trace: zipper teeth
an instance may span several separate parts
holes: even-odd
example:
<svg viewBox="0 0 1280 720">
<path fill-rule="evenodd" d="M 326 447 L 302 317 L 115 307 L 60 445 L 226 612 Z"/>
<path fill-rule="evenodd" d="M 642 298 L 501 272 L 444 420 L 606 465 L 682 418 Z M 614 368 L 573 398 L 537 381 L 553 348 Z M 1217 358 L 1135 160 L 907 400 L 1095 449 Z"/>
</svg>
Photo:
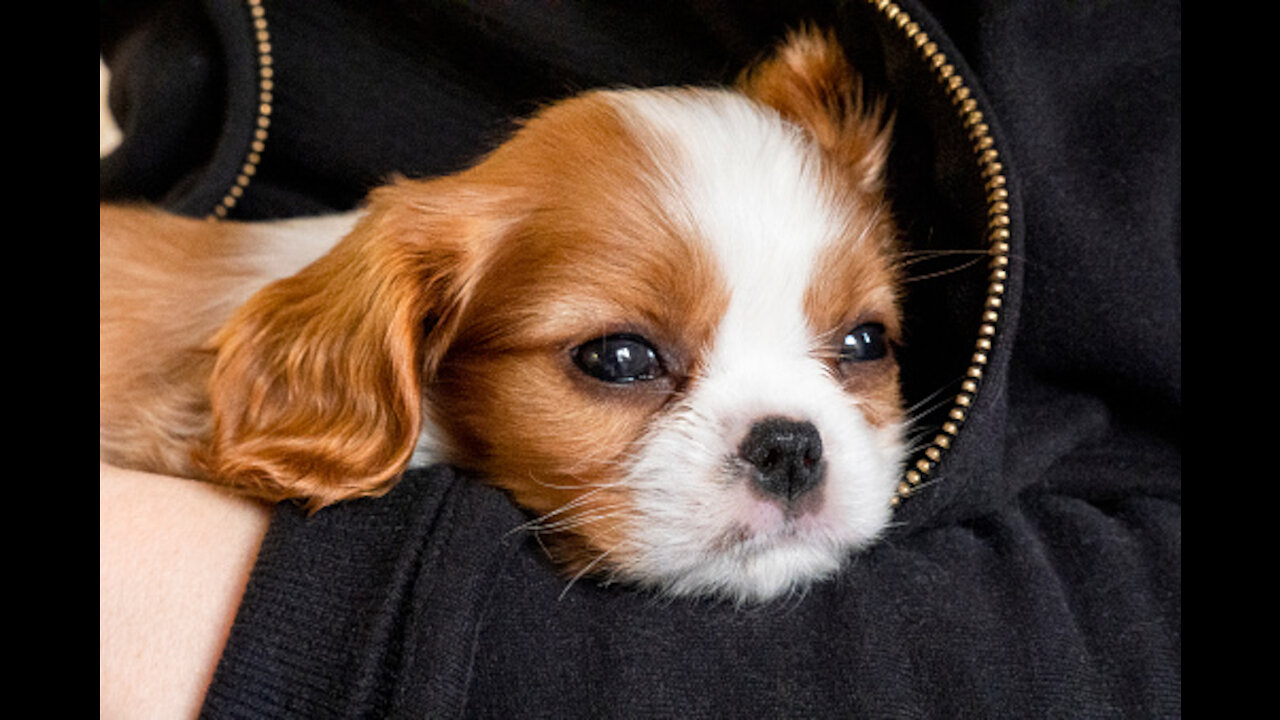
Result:
<svg viewBox="0 0 1280 720">
<path fill-rule="evenodd" d="M 258 106 L 253 139 L 235 181 L 209 215 L 210 219 L 225 218 L 236 205 L 257 173 L 268 136 L 273 109 L 274 91 L 274 65 L 271 40 L 262 0 L 246 0 L 253 26 L 256 45 L 258 73 Z"/>
<path fill-rule="evenodd" d="M 1006 175 L 987 123 L 964 79 L 939 48 L 910 16 L 891 0 L 867 0 L 890 22 L 895 25 L 917 49 L 952 103 L 972 145 L 972 152 L 984 184 L 987 206 L 988 286 L 976 342 L 964 379 L 940 430 L 923 450 L 917 454 L 906 468 L 893 499 L 894 507 L 910 496 L 930 477 L 952 445 L 967 417 L 981 384 L 1000 320 L 1010 255 L 1011 225 Z"/>
</svg>

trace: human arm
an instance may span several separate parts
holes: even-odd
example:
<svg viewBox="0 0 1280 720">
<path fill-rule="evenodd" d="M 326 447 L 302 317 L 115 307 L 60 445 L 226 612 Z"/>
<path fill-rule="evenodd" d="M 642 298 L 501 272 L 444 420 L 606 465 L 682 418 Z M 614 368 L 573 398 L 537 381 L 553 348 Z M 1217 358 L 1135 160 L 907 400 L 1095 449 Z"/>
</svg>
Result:
<svg viewBox="0 0 1280 720">
<path fill-rule="evenodd" d="M 203 483 L 132 471 L 101 464 L 100 469 L 100 717 L 195 717 L 220 655 L 269 521 L 270 508 Z"/>
</svg>

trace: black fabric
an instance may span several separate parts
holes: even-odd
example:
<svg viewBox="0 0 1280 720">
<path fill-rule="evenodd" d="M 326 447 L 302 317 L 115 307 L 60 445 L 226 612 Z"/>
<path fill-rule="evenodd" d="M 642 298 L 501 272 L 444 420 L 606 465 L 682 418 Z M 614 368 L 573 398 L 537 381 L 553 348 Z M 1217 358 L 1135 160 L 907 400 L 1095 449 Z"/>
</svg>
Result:
<svg viewBox="0 0 1280 720">
<path fill-rule="evenodd" d="M 308 517 L 287 507 L 277 512 L 205 709 L 208 717 L 1174 717 L 1180 713 L 1180 678 L 1176 604 L 1178 547 L 1164 536 L 1179 521 L 1176 504 L 1137 498 L 1111 508 L 1045 492 L 970 522 L 899 538 L 859 557 L 837 581 L 817 586 L 804 596 L 745 611 L 711 603 L 665 601 L 584 581 L 567 586 L 519 536 L 501 532 L 518 526 L 523 517 L 501 495 L 443 468 L 412 473 L 389 496 Z"/>
<path fill-rule="evenodd" d="M 1010 178 L 1013 259 L 997 337 L 977 397 L 952 448 L 919 491 L 900 505 L 890 537 L 802 596 L 745 611 L 709 602 L 661 600 L 586 580 L 566 584 L 518 527 L 524 518 L 501 494 L 448 467 L 414 472 L 386 498 L 349 503 L 308 516 L 289 505 L 278 508 L 205 705 L 207 717 L 1178 717 L 1181 713 L 1180 3 L 1020 3 L 950 0 L 899 3 L 973 86 Z M 233 217 L 266 218 L 345 208 L 389 174 L 429 175 L 461 168 L 501 139 L 513 119 L 546 101 L 589 86 L 724 82 L 802 17 L 836 25 L 873 85 L 891 93 L 899 118 L 890 189 L 913 248 L 956 250 L 912 271 L 904 372 L 925 439 L 937 431 L 973 350 L 988 271 L 964 252 L 985 248 L 983 196 L 966 137 L 898 27 L 871 3 L 711 2 L 414 3 L 266 0 L 278 84 L 267 151 Z M 102 45 L 119 83 L 112 102 L 124 120 L 125 145 L 102 163 L 102 198 L 147 198 L 188 214 L 207 214 L 239 172 L 254 105 L 241 102 L 254 60 L 244 9 L 231 2 L 104 3 Z"/>
<path fill-rule="evenodd" d="M 819 3 L 697 3 L 565 2 L 548 9 L 543 3 L 448 3 L 383 0 L 365 2 L 276 0 L 265 3 L 275 82 L 270 138 L 250 192 L 232 215 L 254 220 L 350 208 L 392 174 L 431 176 L 460 170 L 506 137 L 516 121 L 551 99 L 606 85 L 643 86 L 727 81 L 769 44 L 779 29 L 802 17 L 831 13 Z M 111 95 L 111 108 L 125 131 L 125 144 L 101 165 L 100 189 L 103 199 L 147 198 L 189 215 L 208 214 L 234 180 L 248 151 L 257 96 L 256 49 L 244 5 L 217 0 L 134 0 L 104 4 L 101 43 L 107 63 L 122 79 Z"/>
</svg>

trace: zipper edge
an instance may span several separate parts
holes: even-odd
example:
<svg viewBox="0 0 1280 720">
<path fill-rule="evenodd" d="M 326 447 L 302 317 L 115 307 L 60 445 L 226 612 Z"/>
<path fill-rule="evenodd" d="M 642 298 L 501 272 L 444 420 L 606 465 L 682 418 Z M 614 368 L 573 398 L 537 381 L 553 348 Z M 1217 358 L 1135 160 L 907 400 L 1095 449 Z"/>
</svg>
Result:
<svg viewBox="0 0 1280 720">
<path fill-rule="evenodd" d="M 258 108 L 252 140 L 234 182 L 206 217 L 210 220 L 225 219 L 236 206 L 257 173 L 269 134 L 274 104 L 275 80 L 273 50 L 263 0 L 244 0 L 252 22 L 256 53 L 258 84 Z"/>
<path fill-rule="evenodd" d="M 905 10 L 891 0 L 867 0 L 887 21 L 894 25 L 916 49 L 955 108 L 962 128 L 967 134 L 986 196 L 988 271 L 987 288 L 976 342 L 960 388 L 939 430 L 926 446 L 909 460 L 890 504 L 896 508 L 925 484 L 948 453 L 967 419 L 970 410 L 981 388 L 986 368 L 998 334 L 1007 281 L 1013 235 L 1007 176 L 991 130 L 968 83 L 938 45 Z"/>
</svg>

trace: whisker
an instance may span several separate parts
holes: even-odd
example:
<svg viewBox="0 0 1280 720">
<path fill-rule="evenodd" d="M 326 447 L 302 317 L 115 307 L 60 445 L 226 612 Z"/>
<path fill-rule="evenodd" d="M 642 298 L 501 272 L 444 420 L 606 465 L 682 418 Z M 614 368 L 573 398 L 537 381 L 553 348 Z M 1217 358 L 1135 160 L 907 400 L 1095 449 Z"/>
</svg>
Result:
<svg viewBox="0 0 1280 720">
<path fill-rule="evenodd" d="M 920 275 L 909 275 L 903 278 L 903 282 L 909 283 L 936 278 L 966 270 L 982 262 L 982 258 L 978 257 L 970 260 L 957 266 Z"/>
<path fill-rule="evenodd" d="M 612 550 L 606 550 L 602 552 L 593 560 L 576 573 L 568 582 L 559 595 L 558 600 L 561 602 L 573 586 L 576 583 L 607 557 L 611 554 Z"/>
<path fill-rule="evenodd" d="M 920 492 L 931 488 L 935 485 L 942 482 L 946 479 L 941 476 L 929 476 L 920 481 L 918 484 L 911 488 L 910 493 L 912 494 Z"/>
<path fill-rule="evenodd" d="M 569 516 L 559 521 L 548 523 L 539 523 L 528 525 L 526 529 L 535 534 L 541 533 L 545 534 L 557 532 L 563 532 L 591 525 L 591 524 L 612 519 L 626 514 L 627 508 L 620 506 L 601 507 L 594 511 Z"/>
<path fill-rule="evenodd" d="M 572 511 L 586 504 L 597 494 L 618 484 L 614 483 L 606 485 L 600 485 L 584 492 L 565 503 L 539 516 L 525 522 L 512 529 L 508 534 L 526 530 L 534 530 L 546 521 Z"/>
<path fill-rule="evenodd" d="M 932 435 L 928 431 L 922 430 L 908 438 L 906 443 L 903 448 L 903 452 L 906 456 L 911 457 L 932 444 Z"/>
<path fill-rule="evenodd" d="M 900 257 L 910 257 L 915 261 L 955 255 L 990 255 L 989 251 L 985 249 L 979 249 L 975 248 L 971 249 L 946 249 L 939 248 L 935 249 L 905 250 L 895 253 Z"/>
<path fill-rule="evenodd" d="M 959 379 L 946 384 L 922 398 L 910 406 L 903 409 L 904 416 L 908 418 L 908 422 L 912 422 L 935 411 L 949 400 L 949 395 L 944 397 L 944 393 L 948 393 L 948 389 L 960 382 Z"/>
<path fill-rule="evenodd" d="M 555 483 L 530 473 L 529 478 L 532 483 L 540 487 L 555 490 L 561 490 L 574 491 L 589 488 L 596 490 L 619 485 L 622 481 L 614 481 L 602 484 L 596 484 L 593 480 L 580 478 L 576 473 L 561 471 L 560 475 L 565 475 L 567 479 L 573 482 Z M 583 463 L 595 466 L 614 467 L 626 467 L 625 459 L 608 458 L 595 461 L 583 461 Z"/>
<path fill-rule="evenodd" d="M 949 404 L 952 400 L 951 392 L 963 381 L 963 377 L 957 377 L 914 403 L 904 411 L 905 440 L 907 446 L 903 449 L 908 455 L 912 455 L 932 444 L 935 428 L 920 425 L 921 421 Z"/>
<path fill-rule="evenodd" d="M 902 250 L 895 254 L 898 259 L 897 266 L 903 268 L 909 265 L 952 256 L 973 256 L 978 260 L 992 255 L 991 250 L 979 248 L 939 249 Z M 1011 253 L 1007 256 L 1012 261 L 1026 262 L 1026 257 L 1020 254 Z"/>
</svg>

